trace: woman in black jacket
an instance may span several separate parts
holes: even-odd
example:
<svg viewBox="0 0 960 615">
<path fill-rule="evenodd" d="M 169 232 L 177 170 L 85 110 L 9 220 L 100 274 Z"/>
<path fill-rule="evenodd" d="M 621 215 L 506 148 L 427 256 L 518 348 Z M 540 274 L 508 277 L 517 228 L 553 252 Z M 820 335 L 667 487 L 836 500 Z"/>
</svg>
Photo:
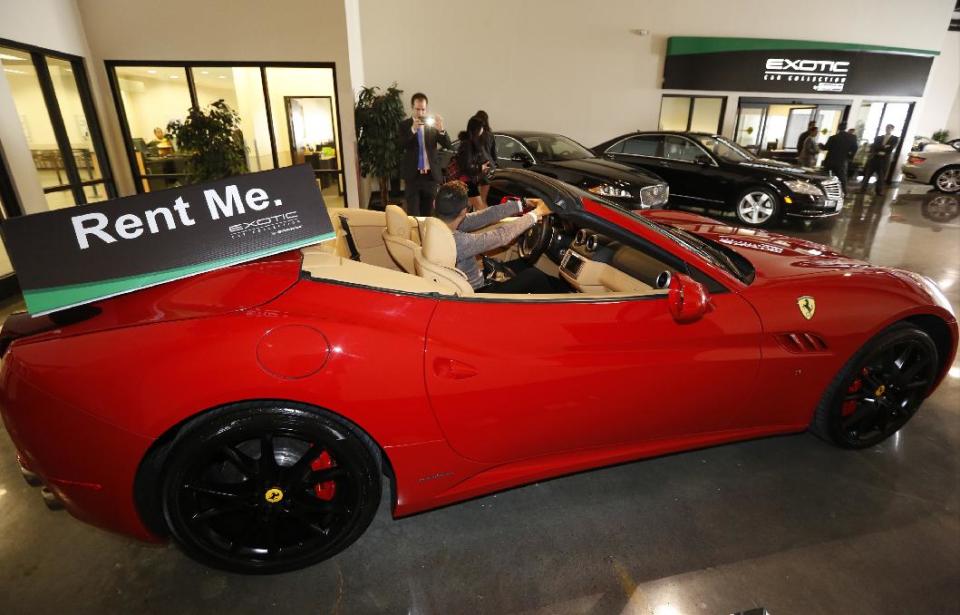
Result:
<svg viewBox="0 0 960 615">
<path fill-rule="evenodd" d="M 495 136 L 489 125 L 489 117 L 486 111 L 482 110 L 478 110 L 473 117 L 480 119 L 483 124 L 483 132 L 482 137 L 485 142 L 484 150 L 490 163 L 490 171 L 498 167 Z M 485 175 L 480 182 L 479 189 L 481 201 L 485 204 L 487 203 L 487 196 L 490 187 Z"/>
<path fill-rule="evenodd" d="M 459 133 L 459 148 L 456 156 L 459 173 L 459 179 L 467 185 L 469 201 L 473 210 L 477 211 L 486 207 L 486 203 L 481 197 L 479 187 L 485 176 L 489 171 L 491 165 L 489 160 L 485 142 L 483 138 L 484 130 L 482 120 L 473 116 L 468 122 L 466 131 Z"/>
</svg>

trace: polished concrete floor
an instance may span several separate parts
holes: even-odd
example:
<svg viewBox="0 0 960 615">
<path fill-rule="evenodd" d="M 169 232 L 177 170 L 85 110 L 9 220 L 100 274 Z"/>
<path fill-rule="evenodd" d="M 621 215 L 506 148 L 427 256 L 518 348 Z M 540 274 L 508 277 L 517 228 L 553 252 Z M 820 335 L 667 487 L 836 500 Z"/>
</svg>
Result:
<svg viewBox="0 0 960 615">
<path fill-rule="evenodd" d="M 845 453 L 809 435 L 769 438 L 608 468 L 532 485 L 394 522 L 384 505 L 367 533 L 354 546 L 332 560 L 300 572 L 265 578 L 226 574 L 196 565 L 172 547 L 149 547 L 86 526 L 62 513 L 47 512 L 37 491 L 22 482 L 8 437 L 0 435 L 0 613 L 241 613 L 578 614 L 720 615 L 764 607 L 773 615 L 960 613 L 960 468 L 960 368 L 955 363 L 950 376 L 900 435 L 870 450 Z M 878 197 L 850 198 L 840 219 L 826 229 L 794 223 L 777 230 L 830 244 L 850 255 L 917 271 L 937 279 L 954 305 L 960 307 L 960 201 L 913 186 Z"/>
</svg>

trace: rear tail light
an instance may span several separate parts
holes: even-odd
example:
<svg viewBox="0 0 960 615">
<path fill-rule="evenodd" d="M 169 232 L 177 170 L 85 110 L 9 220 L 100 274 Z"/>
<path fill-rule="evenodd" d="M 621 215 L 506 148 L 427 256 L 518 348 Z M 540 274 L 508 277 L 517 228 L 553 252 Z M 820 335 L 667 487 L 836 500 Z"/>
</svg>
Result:
<svg viewBox="0 0 960 615">
<path fill-rule="evenodd" d="M 926 161 L 926 159 L 922 157 L 918 156 L 910 155 L 908 158 L 908 164 L 915 165 L 919 165 Z"/>
</svg>

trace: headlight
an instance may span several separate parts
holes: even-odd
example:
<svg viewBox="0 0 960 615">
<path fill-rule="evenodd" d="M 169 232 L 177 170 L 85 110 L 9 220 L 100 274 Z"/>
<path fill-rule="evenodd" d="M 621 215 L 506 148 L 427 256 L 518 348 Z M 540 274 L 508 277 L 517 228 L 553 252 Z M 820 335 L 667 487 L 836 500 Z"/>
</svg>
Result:
<svg viewBox="0 0 960 615">
<path fill-rule="evenodd" d="M 656 185 L 644 187 L 640 191 L 641 204 L 645 207 L 651 207 L 663 205 L 668 201 L 669 195 L 669 188 L 667 184 L 658 184 Z"/>
<path fill-rule="evenodd" d="M 795 193 L 817 196 L 823 196 L 823 191 L 817 186 L 808 182 L 800 180 L 785 180 L 783 183 L 791 190 Z"/>
<path fill-rule="evenodd" d="M 627 190 L 608 184 L 601 184 L 588 189 L 589 192 L 595 194 L 608 197 L 628 198 L 632 198 L 632 194 Z"/>
</svg>

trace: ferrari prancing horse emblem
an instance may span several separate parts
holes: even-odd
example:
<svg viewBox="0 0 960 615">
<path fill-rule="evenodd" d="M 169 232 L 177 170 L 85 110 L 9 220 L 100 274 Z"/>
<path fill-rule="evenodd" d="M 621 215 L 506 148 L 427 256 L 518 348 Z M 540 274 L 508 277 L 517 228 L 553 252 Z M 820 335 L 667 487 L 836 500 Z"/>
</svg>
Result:
<svg viewBox="0 0 960 615">
<path fill-rule="evenodd" d="M 801 313 L 805 319 L 809 320 L 813 317 L 816 307 L 815 299 L 811 296 L 802 296 L 797 299 L 797 304 Z"/>
<path fill-rule="evenodd" d="M 282 490 L 278 488 L 274 487 L 267 490 L 264 496 L 265 500 L 271 504 L 275 504 L 281 501 L 284 495 Z"/>
</svg>

